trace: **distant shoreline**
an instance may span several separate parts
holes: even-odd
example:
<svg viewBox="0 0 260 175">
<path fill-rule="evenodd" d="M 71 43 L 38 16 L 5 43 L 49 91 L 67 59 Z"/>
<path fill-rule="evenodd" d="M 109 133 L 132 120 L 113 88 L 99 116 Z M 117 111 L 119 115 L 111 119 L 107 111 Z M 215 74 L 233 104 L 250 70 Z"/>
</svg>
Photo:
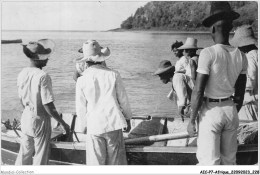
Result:
<svg viewBox="0 0 260 175">
<path fill-rule="evenodd" d="M 189 33 L 207 34 L 210 32 L 204 31 L 180 31 L 162 30 L 140 30 L 134 29 L 136 30 L 117 29 L 110 29 L 112 30 L 97 31 L 93 31 L 71 30 L 2 30 L 2 32 L 123 32 L 140 33 L 170 33 L 177 34 L 184 33 L 182 34 Z"/>
<path fill-rule="evenodd" d="M 211 34 L 207 31 L 186 31 L 178 30 L 180 31 L 168 30 L 156 30 L 134 29 L 126 30 L 128 29 L 123 29 L 117 28 L 119 29 L 115 29 L 100 31 L 93 31 L 71 30 L 2 30 L 2 32 L 71 32 L 75 33 L 77 32 L 81 33 L 88 32 L 88 33 L 93 32 L 123 32 L 136 33 L 140 33 L 157 34 Z M 257 30 L 256 32 L 253 32 L 257 35 L 258 34 Z M 235 33 L 233 32 L 229 33 L 232 35 Z"/>
<path fill-rule="evenodd" d="M 116 29 L 112 29 L 105 32 L 127 32 L 142 33 L 168 33 L 179 34 L 183 34 L 188 33 L 186 34 L 192 33 L 205 34 L 209 34 L 209 32 L 207 31 L 186 31 L 178 30 L 180 31 L 168 30 L 153 30 L 137 29 L 128 29 L 130 30 L 118 28 Z"/>
</svg>

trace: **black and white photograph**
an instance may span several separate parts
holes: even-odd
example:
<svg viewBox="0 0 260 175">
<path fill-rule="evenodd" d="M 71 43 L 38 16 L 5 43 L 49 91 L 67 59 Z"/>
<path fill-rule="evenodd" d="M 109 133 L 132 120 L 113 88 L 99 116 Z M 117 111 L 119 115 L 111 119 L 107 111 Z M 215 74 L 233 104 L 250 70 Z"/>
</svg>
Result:
<svg viewBox="0 0 260 175">
<path fill-rule="evenodd" d="M 258 155 L 258 8 L 259 1 L 81 1 L 40 1 L 22 1 L 1 0 L 1 174 L 99 174 L 113 173 L 133 174 L 259 174 Z"/>
</svg>

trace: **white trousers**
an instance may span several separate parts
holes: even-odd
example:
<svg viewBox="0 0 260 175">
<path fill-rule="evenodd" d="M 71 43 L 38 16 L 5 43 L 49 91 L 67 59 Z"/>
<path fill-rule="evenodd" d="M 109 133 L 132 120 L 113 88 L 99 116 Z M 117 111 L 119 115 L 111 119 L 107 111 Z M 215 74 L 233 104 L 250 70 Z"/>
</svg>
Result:
<svg viewBox="0 0 260 175">
<path fill-rule="evenodd" d="M 223 102 L 217 103 L 219 102 L 203 102 L 201 110 L 200 120 L 199 125 L 199 130 L 197 143 L 198 147 L 197 152 L 197 158 L 199 162 L 198 166 L 199 165 L 232 165 L 236 164 L 237 142 L 237 130 L 239 123 L 237 111 L 236 107 L 231 99 Z"/>
<path fill-rule="evenodd" d="M 22 132 L 21 139 L 20 148 L 17 159 L 16 160 L 15 165 L 47 165 L 49 156 L 50 148 L 51 127 L 50 118 L 49 116 L 42 117 L 36 116 L 26 107 L 22 115 L 21 120 L 21 126 Z"/>
<path fill-rule="evenodd" d="M 127 163 L 125 147 L 122 130 L 117 130 L 105 133 L 96 135 L 91 134 L 87 134 L 86 145 L 86 153 L 87 165 L 127 165 Z"/>
</svg>

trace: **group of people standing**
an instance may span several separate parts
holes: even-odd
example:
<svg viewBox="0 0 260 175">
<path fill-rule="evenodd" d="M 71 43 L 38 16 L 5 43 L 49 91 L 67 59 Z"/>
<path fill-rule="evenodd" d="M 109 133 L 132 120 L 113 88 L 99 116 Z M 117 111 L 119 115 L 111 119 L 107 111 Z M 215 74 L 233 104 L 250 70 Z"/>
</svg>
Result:
<svg viewBox="0 0 260 175">
<path fill-rule="evenodd" d="M 231 47 L 229 43 L 229 34 L 232 28 L 232 21 L 238 18 L 239 14 L 231 10 L 228 2 L 220 1 L 211 3 L 211 15 L 203 21 L 203 25 L 210 28 L 210 32 L 215 44 L 202 50 L 198 56 L 196 52 L 199 48 L 197 44 L 197 39 L 188 38 L 184 44 L 176 41 L 172 46 L 172 50 L 179 59 L 173 67 L 169 60 L 161 61 L 158 69 L 154 74 L 159 76 L 163 83 L 172 82 L 172 90 L 169 95 L 170 100 L 176 94 L 179 114 L 184 119 L 187 113 L 191 111 L 187 130 L 190 135 L 196 134 L 198 128 L 197 157 L 200 165 L 232 164 L 236 163 L 238 116 L 238 111 L 243 107 L 246 114 L 254 114 L 253 120 L 257 120 L 257 60 L 257 52 L 256 41 L 251 26 L 241 26 L 235 33 Z M 83 57 L 76 60 L 78 70 L 74 77 L 76 81 L 76 111 L 78 119 L 78 124 L 80 132 L 87 132 L 86 149 L 87 165 L 127 165 L 123 131 L 130 131 L 132 114 L 127 95 L 121 78 L 118 72 L 107 67 L 105 62 L 110 56 L 110 48 L 102 48 L 96 40 L 87 40 L 79 51 L 83 53 Z M 18 77 L 17 83 L 19 96 L 24 109 L 21 120 L 22 137 L 20 150 L 15 165 L 25 165 L 32 164 L 37 165 L 48 164 L 49 146 L 51 130 L 50 117 L 56 119 L 62 126 L 67 134 L 71 128 L 64 122 L 55 109 L 51 78 L 42 68 L 46 65 L 55 45 L 51 40 L 44 39 L 23 46 L 23 51 L 30 60 L 30 66 L 22 70 Z M 195 121 L 199 118 L 198 127 Z"/>
<path fill-rule="evenodd" d="M 236 164 L 237 140 L 237 131 L 240 120 L 249 120 L 254 121 L 258 120 L 258 108 L 258 54 L 257 41 L 250 25 L 244 25 L 237 28 L 231 42 L 229 42 L 229 34 L 233 27 L 232 22 L 240 16 L 238 13 L 232 10 L 229 3 L 224 1 L 220 2 L 211 2 L 211 15 L 204 20 L 202 24 L 210 29 L 210 33 L 216 45 L 204 48 L 197 57 L 196 52 L 199 48 L 197 46 L 197 40 L 193 38 L 188 38 L 183 46 L 181 42 L 176 41 L 172 46 L 172 50 L 179 59 L 173 67 L 170 61 L 166 60 L 161 61 L 158 70 L 154 73 L 159 76 L 163 83 L 167 83 L 172 81 L 172 90 L 168 97 L 176 96 L 179 115 L 184 119 L 190 109 L 189 123 L 187 127 L 188 133 L 192 136 L 198 132 L 197 147 L 198 145 L 197 156 L 200 165 L 216 165 L 223 164 L 232 165 Z"/>
</svg>

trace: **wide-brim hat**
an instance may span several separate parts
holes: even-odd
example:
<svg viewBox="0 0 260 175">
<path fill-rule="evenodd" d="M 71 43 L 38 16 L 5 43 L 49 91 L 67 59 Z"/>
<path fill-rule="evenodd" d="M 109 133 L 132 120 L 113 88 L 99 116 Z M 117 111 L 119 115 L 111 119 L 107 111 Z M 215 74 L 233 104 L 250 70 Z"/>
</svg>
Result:
<svg viewBox="0 0 260 175">
<path fill-rule="evenodd" d="M 75 60 L 76 62 L 89 61 L 98 62 L 102 62 L 109 58 L 111 54 L 110 49 L 107 47 L 104 48 L 100 46 L 98 42 L 95 40 L 88 40 L 87 42 L 83 43 L 83 45 L 81 49 L 78 50 L 80 51 L 78 52 L 83 53 L 84 56 Z"/>
<path fill-rule="evenodd" d="M 184 44 L 178 48 L 177 47 L 178 50 L 191 49 L 203 49 L 197 46 L 197 39 L 191 38 L 190 38 L 191 37 L 187 38 Z"/>
<path fill-rule="evenodd" d="M 47 39 L 41 39 L 36 42 L 32 41 L 27 44 L 22 44 L 23 46 L 23 51 L 27 57 L 28 57 L 34 60 L 45 60 L 50 57 L 50 56 L 54 51 L 55 46 L 55 42 L 53 40 Z"/>
<path fill-rule="evenodd" d="M 215 1 L 211 2 L 210 16 L 204 19 L 202 23 L 205 27 L 209 27 L 213 25 L 216 22 L 220 20 L 230 20 L 232 21 L 238 18 L 239 18 L 240 15 L 236 12 L 232 10 L 230 4 L 228 2 L 224 1 Z"/>
<path fill-rule="evenodd" d="M 171 69 L 176 69 L 174 68 L 176 67 L 172 66 L 171 62 L 167 60 L 162 60 L 164 61 L 161 61 L 158 67 L 158 68 L 154 73 L 154 75 L 159 75 L 168 71 Z"/>
<path fill-rule="evenodd" d="M 241 47 L 249 45 L 255 44 L 257 43 L 257 39 L 255 38 L 253 30 L 251 25 L 243 25 L 239 27 L 235 30 L 235 33 L 233 37 L 230 41 L 231 45 L 235 46 L 236 47 Z"/>
</svg>

